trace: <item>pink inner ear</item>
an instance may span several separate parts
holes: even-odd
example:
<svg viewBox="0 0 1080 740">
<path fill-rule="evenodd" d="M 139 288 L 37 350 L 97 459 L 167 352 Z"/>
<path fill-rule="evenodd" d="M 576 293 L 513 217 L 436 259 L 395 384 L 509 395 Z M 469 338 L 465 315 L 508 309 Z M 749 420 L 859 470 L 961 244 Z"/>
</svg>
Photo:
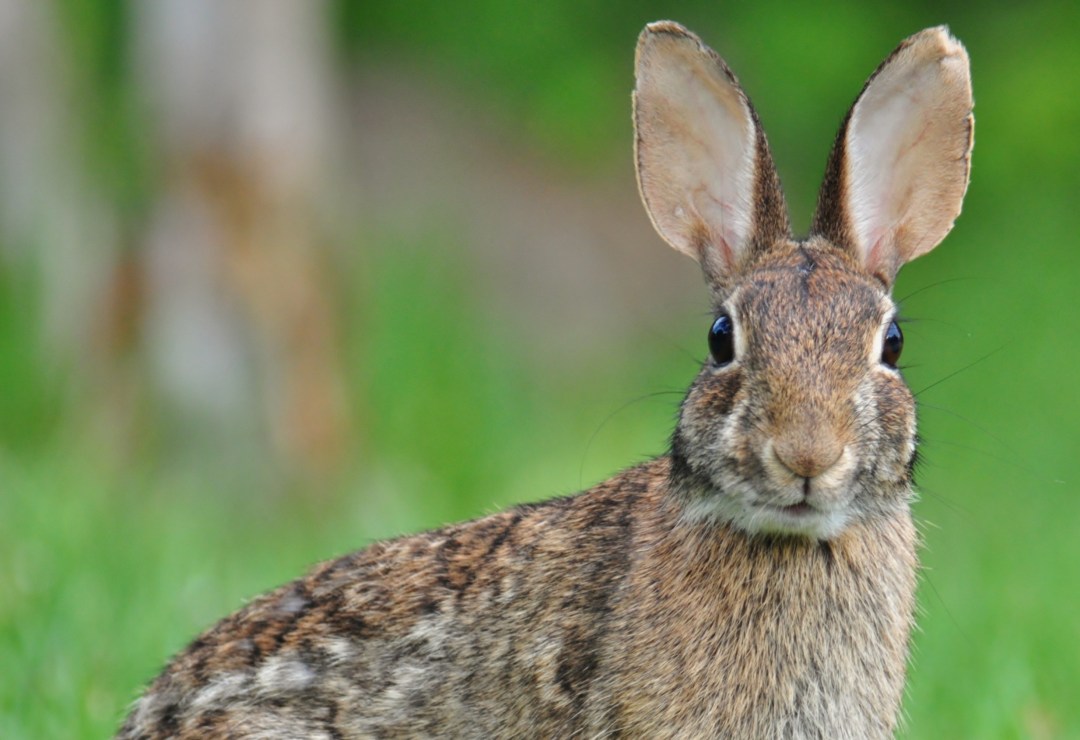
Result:
<svg viewBox="0 0 1080 740">
<path fill-rule="evenodd" d="M 744 247 L 750 231 L 749 216 L 752 206 L 744 192 L 730 192 L 723 187 L 698 188 L 692 196 L 693 206 L 703 232 L 704 241 L 698 248 L 703 261 L 709 260 L 711 264 L 721 267 L 725 274 L 734 274 L 738 266 L 735 244 Z"/>
<path fill-rule="evenodd" d="M 897 247 L 908 240 L 905 236 L 906 228 L 904 224 L 900 224 L 894 229 L 877 237 L 870 245 L 864 256 L 864 267 L 866 271 L 882 280 L 887 285 L 891 285 L 895 279 L 898 272 L 909 258 L 907 254 Z"/>
<path fill-rule="evenodd" d="M 908 40 L 867 86 L 851 112 L 846 137 L 846 181 L 845 204 L 856 244 L 866 269 L 891 281 L 902 264 L 930 250 L 947 234 L 959 212 L 967 180 L 971 101 L 966 52 L 941 28 L 924 31 Z"/>
<path fill-rule="evenodd" d="M 714 253 L 718 254 L 723 263 L 724 274 L 734 274 L 737 270 L 737 265 L 734 253 L 727 241 L 718 236 L 714 240 Z"/>
<path fill-rule="evenodd" d="M 887 274 L 882 263 L 884 250 L 882 246 L 884 238 L 878 237 L 872 244 L 864 256 L 864 267 L 869 273 L 883 277 Z"/>
<path fill-rule="evenodd" d="M 737 266 L 734 253 L 724 236 L 701 219 L 700 214 L 695 214 L 691 231 L 691 239 L 697 260 L 701 264 L 707 275 L 716 278 L 733 273 Z"/>
<path fill-rule="evenodd" d="M 688 32 L 668 29 L 656 33 L 647 28 L 639 43 L 635 93 L 638 179 L 646 206 L 660 235 L 677 250 L 697 258 L 714 281 L 721 282 L 735 272 L 753 231 L 757 133 L 749 106 L 724 62 Z"/>
</svg>

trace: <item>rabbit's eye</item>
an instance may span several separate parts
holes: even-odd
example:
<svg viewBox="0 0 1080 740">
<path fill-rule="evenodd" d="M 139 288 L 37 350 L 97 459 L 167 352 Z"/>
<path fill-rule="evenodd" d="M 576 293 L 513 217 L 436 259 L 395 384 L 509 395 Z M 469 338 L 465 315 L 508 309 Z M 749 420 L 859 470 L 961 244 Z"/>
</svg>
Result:
<svg viewBox="0 0 1080 740">
<path fill-rule="evenodd" d="M 903 335 L 897 323 L 893 320 L 886 331 L 883 344 L 881 361 L 886 365 L 895 369 L 903 347 Z"/>
<path fill-rule="evenodd" d="M 721 314 L 713 323 L 709 335 L 709 346 L 712 357 L 715 363 L 721 366 L 730 363 L 734 358 L 734 323 L 728 314 Z"/>
</svg>

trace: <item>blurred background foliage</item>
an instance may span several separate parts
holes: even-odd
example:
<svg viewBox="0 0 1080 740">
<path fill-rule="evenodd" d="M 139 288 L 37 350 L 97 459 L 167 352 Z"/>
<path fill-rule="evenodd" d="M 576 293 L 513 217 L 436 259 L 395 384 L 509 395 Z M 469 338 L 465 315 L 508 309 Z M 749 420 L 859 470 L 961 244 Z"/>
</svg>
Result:
<svg viewBox="0 0 1080 740">
<path fill-rule="evenodd" d="M 671 17 L 698 31 L 738 72 L 770 136 L 797 229 L 806 227 L 834 129 L 865 78 L 903 36 L 945 22 L 971 51 L 978 123 L 973 176 L 963 215 L 944 246 L 906 269 L 895 290 L 907 319 L 906 375 L 920 399 L 924 459 L 916 514 L 925 537 L 921 614 L 906 706 L 908 737 L 1080 737 L 1080 503 L 1077 480 L 1080 345 L 1074 343 L 1080 151 L 1080 6 L 1072 2 L 871 4 L 839 0 L 817 4 L 550 0 L 546 2 L 215 2 L 211 0 L 1 0 L 0 5 L 0 704 L 0 737 L 100 737 L 111 732 L 142 684 L 197 631 L 260 591 L 300 574 L 309 564 L 384 537 L 580 488 L 664 449 L 680 396 L 706 351 L 707 303 L 696 268 L 659 242 L 636 199 L 631 159 L 630 92 L 634 38 L 647 21 Z"/>
</svg>

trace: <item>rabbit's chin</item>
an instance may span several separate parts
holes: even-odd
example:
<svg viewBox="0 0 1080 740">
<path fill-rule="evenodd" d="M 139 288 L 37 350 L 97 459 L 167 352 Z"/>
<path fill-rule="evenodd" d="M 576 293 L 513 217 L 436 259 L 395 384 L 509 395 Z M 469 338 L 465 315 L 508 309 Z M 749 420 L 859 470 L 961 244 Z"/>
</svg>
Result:
<svg viewBox="0 0 1080 740">
<path fill-rule="evenodd" d="M 853 517 L 849 505 L 834 505 L 825 508 L 810 501 L 803 501 L 789 506 L 765 502 L 756 492 L 748 491 L 740 495 L 724 491 L 712 490 L 701 493 L 685 504 L 682 513 L 686 520 L 698 522 L 709 521 L 728 524 L 750 534 L 772 534 L 796 536 L 819 540 L 829 540 L 840 534 Z"/>
</svg>

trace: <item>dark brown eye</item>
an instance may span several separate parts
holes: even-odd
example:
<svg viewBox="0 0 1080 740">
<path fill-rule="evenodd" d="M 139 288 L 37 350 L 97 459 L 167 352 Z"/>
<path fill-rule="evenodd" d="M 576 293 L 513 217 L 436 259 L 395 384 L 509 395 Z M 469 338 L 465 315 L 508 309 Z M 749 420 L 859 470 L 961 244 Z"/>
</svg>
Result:
<svg viewBox="0 0 1080 740">
<path fill-rule="evenodd" d="M 726 314 L 721 314 L 713 323 L 709 333 L 709 348 L 715 365 L 722 366 L 731 362 L 734 357 L 734 325 L 732 319 Z"/>
<path fill-rule="evenodd" d="M 884 338 L 881 360 L 883 364 L 895 369 L 897 365 L 903 346 L 903 335 L 896 321 L 892 321 L 886 331 Z"/>
</svg>

